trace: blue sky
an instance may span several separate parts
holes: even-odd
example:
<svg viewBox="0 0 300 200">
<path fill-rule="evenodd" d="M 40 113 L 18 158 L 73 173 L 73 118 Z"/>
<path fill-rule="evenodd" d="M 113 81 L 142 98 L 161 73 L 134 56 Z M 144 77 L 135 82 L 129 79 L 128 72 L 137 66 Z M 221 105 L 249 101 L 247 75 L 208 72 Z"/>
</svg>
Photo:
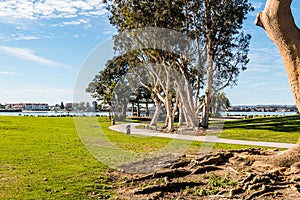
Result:
<svg viewBox="0 0 300 200">
<path fill-rule="evenodd" d="M 50 103 L 73 102 L 73 92 L 77 77 L 83 63 L 93 49 L 111 37 L 115 30 L 109 23 L 105 9 L 99 0 L 83 0 L 79 1 L 65 0 L 0 0 L 0 103 L 23 102 Z M 233 105 L 250 104 L 294 104 L 284 67 L 280 56 L 276 48 L 268 38 L 263 30 L 253 24 L 257 12 L 263 10 L 265 0 L 251 0 L 250 2 L 255 6 L 256 10 L 248 15 L 248 19 L 245 23 L 245 32 L 252 34 L 250 56 L 251 60 L 246 71 L 239 76 L 238 86 L 225 90 Z M 293 11 L 297 24 L 300 24 L 300 4 L 295 5 L 298 0 L 294 0 Z"/>
</svg>

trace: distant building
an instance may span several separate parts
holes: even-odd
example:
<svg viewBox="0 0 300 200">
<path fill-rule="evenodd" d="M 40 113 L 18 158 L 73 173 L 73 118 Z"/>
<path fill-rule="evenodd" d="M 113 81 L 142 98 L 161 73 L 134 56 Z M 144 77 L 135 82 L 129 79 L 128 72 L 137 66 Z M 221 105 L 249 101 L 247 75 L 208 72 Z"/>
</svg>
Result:
<svg viewBox="0 0 300 200">
<path fill-rule="evenodd" d="M 253 106 L 253 105 L 251 106 L 232 106 L 229 110 L 229 111 L 238 112 L 297 112 L 298 109 L 297 109 L 296 105 L 259 105 Z"/>
<path fill-rule="evenodd" d="M 67 111 L 72 111 L 73 109 L 73 103 L 66 103 L 65 108 Z"/>
<path fill-rule="evenodd" d="M 5 109 L 10 110 L 8 109 L 16 110 L 33 111 L 48 111 L 49 109 L 49 105 L 44 103 L 17 103 L 13 104 L 7 104 L 5 105 Z"/>
<path fill-rule="evenodd" d="M 68 111 L 77 111 L 79 107 L 79 103 L 66 103 L 65 105 L 65 109 Z"/>
</svg>

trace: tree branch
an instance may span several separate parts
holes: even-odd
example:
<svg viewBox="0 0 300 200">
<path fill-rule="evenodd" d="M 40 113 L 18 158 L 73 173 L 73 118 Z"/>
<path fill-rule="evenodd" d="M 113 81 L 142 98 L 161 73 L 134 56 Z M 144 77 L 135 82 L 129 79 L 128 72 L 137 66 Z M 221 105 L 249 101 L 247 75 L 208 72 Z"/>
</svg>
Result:
<svg viewBox="0 0 300 200">
<path fill-rule="evenodd" d="M 295 34 L 299 34 L 299 30 L 296 25 L 291 10 L 290 5 L 291 7 L 292 0 L 267 0 L 266 5 L 263 12 L 258 13 L 255 22 L 256 25 L 261 27 L 265 29 L 270 39 L 276 43 L 281 39 L 282 41 L 286 41 L 293 40 L 293 38 Z"/>
<path fill-rule="evenodd" d="M 254 24 L 264 29 L 265 29 L 263 23 L 261 22 L 261 18 L 262 12 L 259 12 L 256 17 Z"/>
</svg>

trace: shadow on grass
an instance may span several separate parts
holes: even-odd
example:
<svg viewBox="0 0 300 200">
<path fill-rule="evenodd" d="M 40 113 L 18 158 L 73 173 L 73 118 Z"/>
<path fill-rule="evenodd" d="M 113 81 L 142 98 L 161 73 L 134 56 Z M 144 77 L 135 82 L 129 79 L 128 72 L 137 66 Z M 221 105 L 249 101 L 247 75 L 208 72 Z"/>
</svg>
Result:
<svg viewBox="0 0 300 200">
<path fill-rule="evenodd" d="M 249 119 L 234 121 L 229 121 L 225 123 L 224 129 L 233 129 L 238 128 L 260 130 L 267 130 L 279 132 L 300 132 L 300 118 L 299 114 L 294 116 L 283 116 L 277 117 L 259 118 Z"/>
</svg>

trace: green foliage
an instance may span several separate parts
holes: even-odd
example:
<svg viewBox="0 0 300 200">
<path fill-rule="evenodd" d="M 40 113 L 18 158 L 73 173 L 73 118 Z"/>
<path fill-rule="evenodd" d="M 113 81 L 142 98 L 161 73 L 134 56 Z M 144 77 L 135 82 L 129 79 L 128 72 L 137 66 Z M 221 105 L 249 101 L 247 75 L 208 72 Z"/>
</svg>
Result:
<svg viewBox="0 0 300 200">
<path fill-rule="evenodd" d="M 123 55 L 114 59 L 121 60 L 118 65 L 133 69 L 140 65 L 147 66 L 151 65 L 151 63 L 160 64 L 169 69 L 170 68 L 177 70 L 182 79 L 189 80 L 190 88 L 186 95 L 180 94 L 180 96 L 196 95 L 194 105 L 187 108 L 187 102 L 181 102 L 185 110 L 193 110 L 193 112 L 183 112 L 193 116 L 189 122 L 193 127 L 198 125 L 194 119 L 199 113 L 195 108 L 199 107 L 198 101 L 200 100 L 200 89 L 204 87 L 204 80 L 210 80 L 206 85 L 208 91 L 212 90 L 212 84 L 215 93 L 229 86 L 233 86 L 237 84 L 237 78 L 240 72 L 246 69 L 246 66 L 249 61 L 248 56 L 250 35 L 246 34 L 241 31 L 243 22 L 246 18 L 246 14 L 254 9 L 247 0 L 208 0 L 192 1 L 176 0 L 154 1 L 147 0 L 143 1 L 131 0 L 104 0 L 110 13 L 110 21 L 117 29 L 120 35 L 115 37 L 114 46 L 117 51 L 123 53 Z M 148 34 L 136 29 L 147 27 L 164 28 L 164 30 L 175 31 L 182 34 L 180 40 L 183 35 L 188 37 L 195 42 L 191 45 L 188 41 L 182 42 L 184 45 L 178 41 L 178 35 L 169 33 L 167 37 L 160 36 L 159 39 L 149 38 Z M 173 95 L 171 91 L 161 90 L 166 87 L 162 81 L 152 80 L 147 80 L 149 91 L 152 91 L 152 99 L 164 93 L 164 96 Z M 90 92 L 97 96 L 95 93 L 101 93 L 100 96 L 107 95 L 110 99 L 111 89 L 108 94 L 101 90 L 92 90 Z M 99 87 L 104 82 L 94 80 L 95 83 L 91 85 L 92 88 Z M 165 106 L 170 104 L 170 99 L 159 98 Z M 172 125 L 171 120 L 175 117 L 169 115 L 173 112 L 167 112 L 167 117 L 170 126 Z M 161 43 L 170 48 L 166 50 L 159 49 Z M 189 52 L 190 56 L 182 56 L 182 52 Z M 209 107 L 210 102 L 206 101 L 204 106 Z M 145 47 L 144 43 L 151 44 L 149 48 Z M 127 30 L 133 30 L 128 34 L 123 34 Z M 152 34 L 158 36 L 157 29 Z M 180 99 L 178 94 L 176 94 L 175 100 Z M 177 54 L 173 53 L 167 51 L 181 52 Z M 135 46 L 137 50 L 133 50 L 131 46 Z M 206 117 L 208 120 L 208 112 L 205 112 Z M 114 87 L 114 84 L 109 83 L 108 85 Z M 205 75 L 208 70 L 212 72 Z M 176 39 L 176 45 L 172 40 Z M 166 108 L 167 111 L 171 110 L 171 108 Z M 185 116 L 186 120 L 191 117 Z M 207 95 L 211 95 L 209 91 Z"/>
<path fill-rule="evenodd" d="M 157 178 L 159 179 L 155 179 L 153 183 L 154 185 L 158 185 L 166 183 L 165 182 L 164 178 Z"/>
<path fill-rule="evenodd" d="M 223 177 L 217 175 L 213 173 L 214 174 L 210 174 L 207 178 L 208 180 L 207 184 L 199 188 L 200 187 L 195 187 L 192 189 L 193 193 L 193 196 L 200 196 L 215 195 L 221 191 L 222 189 L 226 189 L 227 187 L 231 187 L 237 185 L 237 181 L 230 180 L 227 176 Z"/>
<path fill-rule="evenodd" d="M 228 187 L 237 185 L 237 182 L 235 181 L 229 180 L 229 178 L 225 176 L 226 177 L 221 177 L 215 174 L 210 174 L 208 182 L 206 187 L 197 190 L 194 192 L 200 196 L 204 196 L 208 194 L 212 195 L 216 195 L 221 189 L 224 189 Z"/>
<path fill-rule="evenodd" d="M 184 191 L 186 194 L 190 193 L 191 190 L 189 186 L 186 186 L 184 190 Z"/>
<path fill-rule="evenodd" d="M 85 90 L 93 95 L 91 96 L 100 102 L 102 104 L 106 104 L 111 105 L 112 95 L 114 89 L 120 78 L 121 77 L 125 75 L 128 70 L 128 66 L 122 63 L 123 62 L 122 57 L 120 57 L 112 60 L 108 60 L 106 66 L 103 71 L 100 71 L 95 77 L 91 83 L 90 81 L 88 88 Z"/>
<path fill-rule="evenodd" d="M 200 189 L 196 189 L 193 194 L 195 196 L 207 196 L 208 194 L 208 193 L 205 189 L 201 188 Z"/>
<path fill-rule="evenodd" d="M 237 182 L 235 181 L 230 180 L 226 177 L 221 177 L 216 175 L 216 174 L 212 174 L 209 176 L 209 180 L 208 185 L 212 187 L 221 188 L 226 188 L 228 186 L 233 186 L 237 184 Z"/>
<path fill-rule="evenodd" d="M 225 110 L 231 107 L 231 105 L 230 101 L 225 92 L 220 92 L 212 94 L 211 98 L 210 111 L 210 117 L 219 117 L 221 116 L 220 112 Z M 200 100 L 201 104 L 205 102 L 204 101 L 205 95 L 202 95 Z"/>
<path fill-rule="evenodd" d="M 203 15 L 203 21 L 202 25 L 204 30 L 206 41 L 209 45 L 207 51 L 214 64 L 213 69 L 214 72 L 213 77 L 213 81 L 214 89 L 216 92 L 228 86 L 236 85 L 237 81 L 237 78 L 241 70 L 244 71 L 249 60 L 247 55 L 249 50 L 249 43 L 251 36 L 248 34 L 244 34 L 241 30 L 244 21 L 248 12 L 253 11 L 253 8 L 247 0 L 238 0 L 240 1 L 232 0 L 202 0 L 197 9 L 202 9 Z"/>
<path fill-rule="evenodd" d="M 121 0 L 106 0 L 103 2 L 107 3 L 109 12 L 111 13 L 110 18 L 110 22 L 120 31 L 143 27 L 158 27 L 163 28 L 178 29 L 182 27 L 182 23 L 185 16 L 183 11 L 184 9 L 185 1 L 181 0 L 175 0 L 153 1 L 147 0 L 143 1 L 131 0 L 127 1 Z"/>
<path fill-rule="evenodd" d="M 121 0 L 113 0 L 115 1 L 104 0 L 110 13 L 110 22 L 117 28 L 119 32 L 126 30 L 148 27 L 166 28 L 171 30 L 180 32 L 196 40 L 199 47 L 197 58 L 203 53 L 201 48 L 207 48 L 207 53 L 211 55 L 214 63 L 214 74 L 216 90 L 219 90 L 236 83 L 239 72 L 246 69 L 246 65 L 249 61 L 247 56 L 249 48 L 250 35 L 242 33 L 240 30 L 248 12 L 253 11 L 253 8 L 247 0 L 215 0 L 185 1 L 181 0 L 151 1 L 141 1 L 131 0 L 127 1 Z M 204 66 L 191 66 L 188 68 L 185 66 L 180 66 L 186 73 L 189 71 L 189 79 L 196 82 L 200 77 L 196 78 L 194 76 L 201 76 L 202 80 L 205 72 Z M 115 47 L 118 49 L 124 49 L 124 37 L 119 41 L 115 41 Z M 133 57 L 141 55 L 141 51 L 135 54 L 130 53 L 129 57 L 136 62 L 141 63 Z M 154 57 L 159 58 L 162 52 L 152 50 L 156 53 L 151 53 Z M 139 39 L 142 35 L 135 35 L 130 38 L 134 40 L 137 36 Z M 166 61 L 170 63 L 170 56 Z M 207 46 L 208 42 L 211 45 Z"/>
</svg>

